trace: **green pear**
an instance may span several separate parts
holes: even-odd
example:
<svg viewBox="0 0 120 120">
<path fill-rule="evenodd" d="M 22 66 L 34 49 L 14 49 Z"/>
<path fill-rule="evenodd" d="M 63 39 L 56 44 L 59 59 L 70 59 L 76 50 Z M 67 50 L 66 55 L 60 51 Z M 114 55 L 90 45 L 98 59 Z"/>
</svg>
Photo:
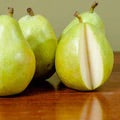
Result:
<svg viewBox="0 0 120 120">
<path fill-rule="evenodd" d="M 36 59 L 36 70 L 34 78 L 37 79 L 45 79 L 50 77 L 55 71 L 55 64 L 54 66 L 55 58 L 55 53 L 57 44 L 57 40 L 54 32 L 52 27 L 48 21 L 47 22 L 46 18 L 40 15 L 34 15 L 34 14 L 31 8 L 28 8 L 27 11 L 29 15 L 27 15 L 21 18 L 19 21 L 20 26 L 26 39 L 29 43 L 31 47 L 34 52 Z"/>
<path fill-rule="evenodd" d="M 28 85 L 32 79 L 33 76 L 35 71 L 35 57 L 29 45 L 25 40 L 21 30 L 17 21 L 13 18 L 12 19 L 13 9 L 11 8 L 9 8 L 10 16 L 6 15 L 1 15 L 0 18 L 0 96 L 4 96 L 17 94 L 23 91 Z"/>
<path fill-rule="evenodd" d="M 93 90 L 97 88 L 103 84 L 108 78 L 109 77 L 113 67 L 113 63 L 114 61 L 112 48 L 110 46 L 104 33 L 101 32 L 98 28 L 93 25 L 88 23 L 84 23 L 78 13 L 74 15 L 79 19 L 79 23 L 70 28 L 70 30 L 63 36 L 62 37 L 58 45 L 56 52 L 56 60 L 55 58 L 56 71 L 59 77 L 64 84 L 68 87 L 79 90 Z"/>
<path fill-rule="evenodd" d="M 99 29 L 104 33 L 105 33 L 104 23 L 97 13 L 95 12 L 94 11 L 95 7 L 99 4 L 96 2 L 95 1 L 88 12 L 85 12 L 80 15 L 82 19 L 82 20 L 84 23 L 88 23 L 93 25 L 97 27 Z M 69 30 L 70 29 L 75 25 L 79 23 L 79 20 L 77 18 L 73 19 L 73 20 L 64 30 L 60 38 L 62 37 L 62 35 L 66 34 L 67 30 L 68 32 Z"/>
</svg>

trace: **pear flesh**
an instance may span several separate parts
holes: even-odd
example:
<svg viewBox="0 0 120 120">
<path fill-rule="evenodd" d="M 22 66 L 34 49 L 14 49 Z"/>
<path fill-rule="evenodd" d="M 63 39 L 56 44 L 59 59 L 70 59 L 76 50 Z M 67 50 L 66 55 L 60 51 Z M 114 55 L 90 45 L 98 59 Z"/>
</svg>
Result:
<svg viewBox="0 0 120 120">
<path fill-rule="evenodd" d="M 57 39 L 54 32 L 52 27 L 48 21 L 43 16 L 39 15 L 29 16 L 31 15 L 26 15 L 26 16 L 21 18 L 19 21 L 19 23 L 25 38 L 30 45 L 35 55 L 36 61 L 36 71 L 34 77 L 37 80 L 41 80 L 49 78 L 55 71 L 54 67 L 55 58 L 55 54 L 57 43 Z"/>
<path fill-rule="evenodd" d="M 0 96 L 4 96 L 17 94 L 25 90 L 25 89 L 31 81 L 35 71 L 35 57 L 29 45 L 25 40 L 21 31 L 19 25 L 17 21 L 11 17 L 6 15 L 1 15 L 0 18 Z"/>
<path fill-rule="evenodd" d="M 63 83 L 67 86 L 74 89 L 81 90 L 92 90 L 97 88 L 103 84 L 108 78 L 112 70 L 113 64 L 113 52 L 106 38 L 105 34 L 104 34 L 98 29 L 93 25 L 86 23 L 79 23 L 75 25 L 64 35 L 63 35 L 58 45 L 58 47 L 56 53 L 56 62 L 55 60 L 56 70 L 58 75 Z"/>
</svg>

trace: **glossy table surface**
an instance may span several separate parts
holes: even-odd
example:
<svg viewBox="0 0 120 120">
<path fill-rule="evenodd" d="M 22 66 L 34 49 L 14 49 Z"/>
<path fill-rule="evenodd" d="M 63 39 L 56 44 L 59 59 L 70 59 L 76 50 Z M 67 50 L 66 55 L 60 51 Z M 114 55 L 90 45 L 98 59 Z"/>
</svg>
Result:
<svg viewBox="0 0 120 120">
<path fill-rule="evenodd" d="M 53 75 L 49 80 L 49 82 L 45 81 L 47 82 L 40 83 L 36 85 L 30 84 L 28 88 L 21 94 L 16 96 L 6 97 L 1 97 L 0 100 L 0 120 L 20 120 L 18 119 L 25 120 L 120 120 L 120 53 L 115 53 L 115 62 L 113 71 L 108 81 L 100 88 L 92 92 L 79 92 L 65 87 L 61 84 L 59 84 L 59 79 L 58 79 L 56 74 Z"/>
</svg>

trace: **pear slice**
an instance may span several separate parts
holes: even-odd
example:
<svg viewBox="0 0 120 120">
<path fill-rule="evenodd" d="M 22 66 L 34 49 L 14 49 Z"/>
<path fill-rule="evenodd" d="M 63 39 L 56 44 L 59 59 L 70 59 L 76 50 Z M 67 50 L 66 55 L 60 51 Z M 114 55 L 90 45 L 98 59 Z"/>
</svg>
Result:
<svg viewBox="0 0 120 120">
<path fill-rule="evenodd" d="M 101 84 L 103 76 L 103 64 L 102 55 L 101 55 L 99 46 L 96 41 L 95 35 L 94 34 L 89 26 L 90 25 L 86 25 L 84 28 L 84 38 L 81 40 L 80 45 L 80 52 L 81 50 L 80 57 L 80 64 L 81 72 L 83 76 L 82 78 L 85 80 L 85 84 L 86 84 L 88 88 L 93 89 L 97 87 Z"/>
<path fill-rule="evenodd" d="M 92 90 L 97 88 L 103 84 L 108 78 L 112 70 L 113 66 L 113 52 L 108 42 L 104 33 L 103 33 L 93 25 L 86 23 L 79 22 L 79 23 L 72 27 L 61 39 L 58 45 L 58 47 L 56 53 L 56 59 L 55 63 L 56 65 L 56 69 L 57 73 L 61 80 L 66 86 L 79 90 Z"/>
</svg>

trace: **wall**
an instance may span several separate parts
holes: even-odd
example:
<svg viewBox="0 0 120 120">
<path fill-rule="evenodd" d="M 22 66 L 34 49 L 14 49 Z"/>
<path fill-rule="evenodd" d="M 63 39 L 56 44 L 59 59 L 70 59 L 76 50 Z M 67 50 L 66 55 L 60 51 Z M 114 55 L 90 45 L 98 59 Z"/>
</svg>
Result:
<svg viewBox="0 0 120 120">
<path fill-rule="evenodd" d="M 73 18 L 73 13 L 77 10 L 81 12 L 86 11 L 90 8 L 89 7 L 93 1 L 87 0 L 0 0 L 0 14 L 7 14 L 7 8 L 8 6 L 13 7 L 15 8 L 15 12 L 14 16 L 18 19 L 23 16 L 26 15 L 26 8 L 28 7 L 32 7 L 35 13 L 39 13 L 45 16 L 46 16 L 53 26 L 58 37 L 62 31 L 65 27 Z M 115 52 L 116 51 L 120 51 L 120 11 L 120 0 L 98 0 L 99 4 L 100 5 L 96 8 L 96 12 L 101 16 L 104 21 L 108 38 L 108 39 L 112 46 Z"/>
</svg>

